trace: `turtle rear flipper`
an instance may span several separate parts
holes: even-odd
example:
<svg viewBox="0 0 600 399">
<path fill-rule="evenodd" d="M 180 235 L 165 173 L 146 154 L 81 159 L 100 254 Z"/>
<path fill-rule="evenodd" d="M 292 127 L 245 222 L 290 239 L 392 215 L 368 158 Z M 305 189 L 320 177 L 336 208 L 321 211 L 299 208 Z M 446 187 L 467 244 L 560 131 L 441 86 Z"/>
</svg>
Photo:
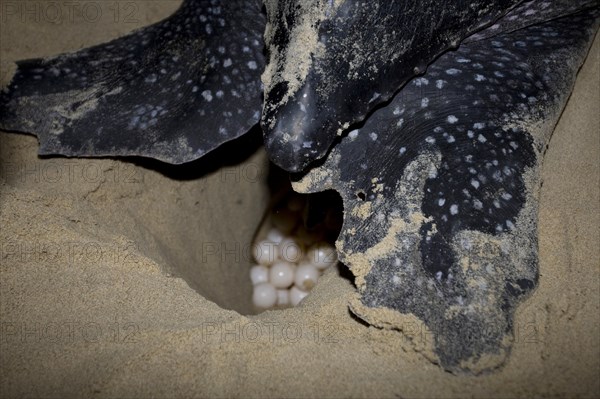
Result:
<svg viewBox="0 0 600 399">
<path fill-rule="evenodd" d="M 344 222 L 337 244 L 340 260 L 354 272 L 360 297 L 351 304 L 352 311 L 370 324 L 403 332 L 445 368 L 453 372 L 483 372 L 503 364 L 511 350 L 515 309 L 536 287 L 538 280 L 537 214 L 543 154 L 600 22 L 597 8 L 461 45 L 458 50 L 446 53 L 430 65 L 426 74 L 410 81 L 387 106 L 376 110 L 361 127 L 338 139 L 324 163 L 310 171 L 293 185 L 296 190 L 308 192 L 336 189 L 344 201 Z"/>
<path fill-rule="evenodd" d="M 169 18 L 107 43 L 54 57 L 21 61 L 10 85 L 0 93 L 0 129 L 33 133 L 39 137 L 41 155 L 57 154 L 71 156 L 119 156 L 132 155 L 150 157 L 171 163 L 182 163 L 196 159 L 225 142 L 244 134 L 258 122 L 262 105 L 260 75 L 264 67 L 263 40 L 265 21 L 259 0 L 247 1 L 186 0 L 180 8 Z"/>
</svg>

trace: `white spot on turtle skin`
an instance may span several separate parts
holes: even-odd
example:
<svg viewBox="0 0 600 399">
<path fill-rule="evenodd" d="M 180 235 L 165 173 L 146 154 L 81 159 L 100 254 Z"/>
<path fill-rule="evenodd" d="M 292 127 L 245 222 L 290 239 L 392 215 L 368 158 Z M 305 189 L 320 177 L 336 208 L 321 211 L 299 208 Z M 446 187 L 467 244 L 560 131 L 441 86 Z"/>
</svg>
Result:
<svg viewBox="0 0 600 399">
<path fill-rule="evenodd" d="M 447 122 L 451 124 L 457 123 L 458 119 L 457 117 L 453 115 L 449 115 L 447 118 Z"/>
<path fill-rule="evenodd" d="M 469 138 L 473 138 L 474 136 L 474 132 L 470 130 L 467 131 L 467 135 Z"/>
<path fill-rule="evenodd" d="M 427 85 L 429 84 L 429 80 L 427 78 L 421 77 L 414 80 L 414 84 L 418 87 L 420 87 L 423 85 Z"/>
<path fill-rule="evenodd" d="M 445 81 L 443 80 L 437 80 L 436 82 L 436 86 L 438 89 L 442 89 L 444 87 L 445 83 Z"/>
<path fill-rule="evenodd" d="M 312 147 L 312 143 L 314 142 L 311 141 L 307 141 L 309 142 L 303 142 L 303 148 L 310 148 Z"/>
<path fill-rule="evenodd" d="M 232 60 L 229 58 L 228 58 L 223 61 L 223 65 L 224 67 L 228 67 L 232 65 Z"/>
<path fill-rule="evenodd" d="M 254 70 L 258 69 L 257 68 L 257 65 L 255 61 L 249 61 L 247 64 L 249 68 L 249 69 Z"/>
<path fill-rule="evenodd" d="M 480 185 L 479 181 L 475 179 L 472 179 L 471 181 L 471 185 L 476 189 L 478 189 Z"/>
<path fill-rule="evenodd" d="M 370 138 L 374 141 L 376 141 L 378 137 L 379 136 L 375 133 L 373 132 L 369 134 Z"/>
<path fill-rule="evenodd" d="M 455 140 L 454 136 L 450 135 L 449 137 L 448 135 L 447 141 L 448 143 L 452 143 L 456 141 Z"/>
<path fill-rule="evenodd" d="M 193 86 L 192 88 L 192 92 L 197 92 L 199 88 L 197 87 L 199 86 Z"/>
<path fill-rule="evenodd" d="M 446 70 L 446 74 L 451 75 L 456 75 L 462 72 L 461 70 L 455 68 L 451 68 Z"/>
<path fill-rule="evenodd" d="M 369 101 L 369 103 L 373 102 L 374 101 L 380 97 L 381 95 L 380 93 L 376 92 L 375 92 L 372 97 Z"/>
<path fill-rule="evenodd" d="M 512 195 L 510 193 L 506 193 L 506 192 L 501 195 L 501 196 L 503 199 L 508 201 L 508 200 L 512 199 Z"/>
<path fill-rule="evenodd" d="M 436 272 L 435 277 L 438 282 L 442 282 L 441 281 L 443 275 L 441 271 L 437 271 L 439 272 Z"/>
<path fill-rule="evenodd" d="M 444 198 L 440 198 L 438 201 L 438 206 L 440 206 L 440 207 L 444 205 L 446 201 Z"/>
<path fill-rule="evenodd" d="M 348 136 L 352 139 L 354 140 L 358 136 L 359 130 L 356 129 L 349 132 Z"/>
<path fill-rule="evenodd" d="M 429 136 L 425 138 L 425 141 L 430 144 L 434 144 L 435 143 L 435 139 L 433 137 Z"/>
<path fill-rule="evenodd" d="M 217 97 L 218 98 L 222 98 L 224 96 L 224 92 L 221 90 L 220 90 L 215 93 Z"/>
<path fill-rule="evenodd" d="M 401 127 L 403 125 L 404 121 L 404 120 L 402 117 L 401 120 L 400 118 L 396 124 L 397 127 Z"/>
<path fill-rule="evenodd" d="M 399 107 L 397 107 L 393 110 L 393 114 L 396 115 L 400 115 L 402 112 Z"/>
<path fill-rule="evenodd" d="M 483 204 L 480 200 L 476 199 L 473 200 L 473 205 L 475 209 L 480 210 L 483 208 Z"/>
<path fill-rule="evenodd" d="M 401 147 L 399 151 L 399 154 L 402 155 L 406 152 L 406 147 Z"/>
<path fill-rule="evenodd" d="M 429 103 L 429 99 L 427 97 L 423 97 L 425 98 L 422 98 L 421 103 L 421 107 L 423 107 L 423 108 L 427 107 Z"/>
<path fill-rule="evenodd" d="M 454 215 L 458 214 L 458 205 L 454 204 L 452 206 L 451 204 L 450 210 L 450 214 Z"/>
<path fill-rule="evenodd" d="M 478 137 L 478 141 L 482 143 L 485 143 L 487 140 L 481 133 Z"/>
<path fill-rule="evenodd" d="M 476 74 L 475 76 L 475 80 L 479 82 L 485 81 L 486 80 L 485 76 L 484 76 L 480 74 Z"/>
<path fill-rule="evenodd" d="M 515 226 L 514 225 L 510 220 L 506 220 L 506 225 L 509 229 L 514 230 Z"/>
<path fill-rule="evenodd" d="M 483 123 L 474 123 L 473 128 L 478 129 L 483 129 L 485 126 L 485 124 Z"/>
<path fill-rule="evenodd" d="M 206 90 L 202 92 L 202 95 L 206 101 L 211 102 L 213 98 L 212 94 L 210 90 Z"/>
</svg>

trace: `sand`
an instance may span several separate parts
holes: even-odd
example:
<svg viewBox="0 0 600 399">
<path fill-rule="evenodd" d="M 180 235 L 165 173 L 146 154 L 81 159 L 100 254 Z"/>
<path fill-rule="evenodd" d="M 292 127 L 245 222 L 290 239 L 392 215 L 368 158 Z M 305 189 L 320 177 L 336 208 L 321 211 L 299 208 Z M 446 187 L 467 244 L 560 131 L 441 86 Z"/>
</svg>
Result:
<svg viewBox="0 0 600 399">
<path fill-rule="evenodd" d="M 350 314 L 347 305 L 356 294 L 352 283 L 332 269 L 318 284 L 300 308 L 251 315 L 247 248 L 266 208 L 269 194 L 264 181 L 268 171 L 266 156 L 253 138 L 226 146 L 208 160 L 179 168 L 166 167 L 154 162 L 37 157 L 37 140 L 31 136 L 0 133 L 0 397 L 9 397 L 401 397 L 600 397 L 600 346 L 600 208 L 600 113 L 600 42 L 597 38 L 551 141 L 544 164 L 540 209 L 540 283 L 532 297 L 519 307 L 516 317 L 516 343 L 504 368 L 479 377 L 451 375 L 419 354 L 430 338 L 416 330 L 410 339 L 398 332 L 381 330 L 364 324 Z M 104 14 L 97 22 L 76 18 L 54 23 L 43 17 L 24 21 L 1 3 L 0 78 L 6 85 L 14 60 L 72 50 L 109 40 L 167 15 L 178 6 L 178 1 L 136 2 L 135 23 L 114 17 L 108 3 L 95 2 Z M 235 161 L 219 161 L 234 151 Z M 27 2 L 43 8 L 46 3 Z"/>
</svg>

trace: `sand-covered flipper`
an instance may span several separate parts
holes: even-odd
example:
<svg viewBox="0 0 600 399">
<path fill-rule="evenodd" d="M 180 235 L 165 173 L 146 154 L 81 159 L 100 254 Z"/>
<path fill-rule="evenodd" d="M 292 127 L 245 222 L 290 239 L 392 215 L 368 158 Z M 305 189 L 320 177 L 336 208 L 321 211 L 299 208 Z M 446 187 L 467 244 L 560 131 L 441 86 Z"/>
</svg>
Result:
<svg viewBox="0 0 600 399">
<path fill-rule="evenodd" d="M 509 353 L 513 337 L 513 316 L 516 306 L 536 287 L 538 276 L 537 217 L 541 161 L 553 129 L 565 104 L 598 26 L 598 12 L 596 8 L 469 43 L 443 55 L 430 66 L 426 74 L 409 82 L 387 106 L 375 111 L 360 128 L 339 139 L 324 163 L 296 181 L 293 188 L 306 193 L 334 188 L 341 194 L 344 204 L 344 224 L 337 243 L 341 261 L 348 265 L 356 277 L 359 297 L 351 306 L 353 312 L 373 325 L 404 331 L 435 360 L 448 370 L 478 372 L 492 369 L 503 363 Z"/>
<path fill-rule="evenodd" d="M 156 158 L 169 163 L 182 163 L 196 159 L 220 145 L 245 133 L 259 121 L 262 104 L 260 75 L 264 69 L 263 40 L 265 21 L 260 0 L 186 0 L 173 15 L 162 21 L 107 43 L 60 56 L 18 62 L 18 69 L 10 85 L 0 93 L 0 129 L 33 133 L 39 137 L 41 154 L 58 154 L 70 156 L 117 156 L 132 155 Z"/>
</svg>

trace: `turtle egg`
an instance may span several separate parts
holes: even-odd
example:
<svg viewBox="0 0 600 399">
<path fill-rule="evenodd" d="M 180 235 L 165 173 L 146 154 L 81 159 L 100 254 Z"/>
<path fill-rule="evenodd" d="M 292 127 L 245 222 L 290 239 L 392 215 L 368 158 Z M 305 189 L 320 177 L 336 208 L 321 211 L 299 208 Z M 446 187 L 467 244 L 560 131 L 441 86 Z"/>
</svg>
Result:
<svg viewBox="0 0 600 399">
<path fill-rule="evenodd" d="M 290 291 L 287 289 L 277 289 L 277 305 L 282 306 L 284 306 L 289 305 L 290 295 L 289 296 Z"/>
<path fill-rule="evenodd" d="M 276 228 L 272 228 L 267 234 L 267 240 L 276 244 L 278 244 L 283 240 L 285 236 L 281 231 Z"/>
<path fill-rule="evenodd" d="M 297 239 L 303 243 L 308 246 L 313 244 L 320 239 L 322 235 L 320 232 L 307 230 L 304 226 L 299 227 L 299 228 L 296 233 Z"/>
<path fill-rule="evenodd" d="M 281 231 L 286 234 L 290 233 L 296 225 L 298 221 L 297 215 L 293 212 L 287 209 L 281 209 L 274 212 L 271 217 L 271 221 L 274 227 L 278 228 Z"/>
<path fill-rule="evenodd" d="M 255 306 L 263 308 L 269 308 L 275 305 L 277 301 L 277 293 L 275 287 L 268 283 L 260 283 L 254 287 L 253 298 L 253 302 Z"/>
<path fill-rule="evenodd" d="M 301 196 L 297 195 L 293 195 L 288 199 L 287 203 L 287 207 L 290 211 L 295 212 L 297 212 L 301 211 L 304 207 L 304 200 Z"/>
<path fill-rule="evenodd" d="M 250 273 L 250 277 L 253 285 L 255 285 L 268 282 L 269 276 L 269 269 L 263 265 L 256 265 L 251 268 Z"/>
<path fill-rule="evenodd" d="M 275 287 L 280 288 L 286 288 L 290 286 L 294 281 L 295 273 L 294 266 L 288 263 L 284 262 L 277 262 L 271 267 L 269 275 L 269 280 L 271 284 Z"/>
<path fill-rule="evenodd" d="M 337 262 L 337 253 L 335 247 L 326 242 L 322 241 L 317 243 L 310 248 L 307 253 L 308 261 L 315 265 L 319 269 L 323 270 L 333 265 Z"/>
<path fill-rule="evenodd" d="M 278 256 L 278 249 L 276 244 L 265 240 L 266 241 L 261 241 L 254 245 L 253 252 L 254 257 L 257 263 L 262 264 L 260 265 L 268 266 L 274 263 Z"/>
<path fill-rule="evenodd" d="M 288 262 L 296 263 L 300 261 L 303 256 L 303 250 L 299 242 L 298 242 L 292 238 L 284 238 L 279 245 L 279 257 L 284 260 Z"/>
<path fill-rule="evenodd" d="M 312 289 L 316 283 L 319 277 L 320 273 L 318 269 L 313 265 L 309 263 L 300 264 L 296 269 L 294 283 L 294 285 L 306 291 L 308 291 Z"/>
<path fill-rule="evenodd" d="M 302 290 L 295 286 L 293 286 L 290 290 L 290 302 L 292 306 L 297 306 L 302 300 L 302 299 L 308 295 L 308 292 Z"/>
</svg>

